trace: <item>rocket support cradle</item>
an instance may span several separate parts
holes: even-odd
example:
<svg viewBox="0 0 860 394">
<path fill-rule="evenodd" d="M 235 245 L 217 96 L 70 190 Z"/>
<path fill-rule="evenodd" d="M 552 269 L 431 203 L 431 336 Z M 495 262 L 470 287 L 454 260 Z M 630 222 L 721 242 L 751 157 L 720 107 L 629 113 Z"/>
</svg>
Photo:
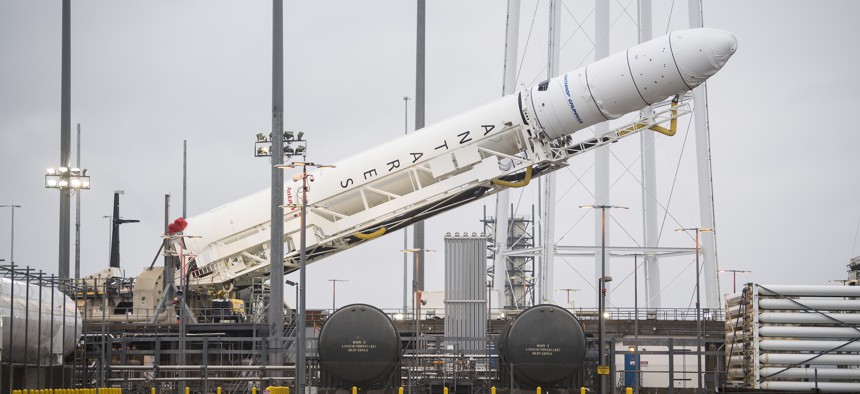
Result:
<svg viewBox="0 0 860 394">
<path fill-rule="evenodd" d="M 729 32 L 708 28 L 677 31 L 634 47 L 516 93 L 334 163 L 335 168 L 316 170 L 307 213 L 307 262 L 311 262 L 455 207 L 497 192 L 504 187 L 526 183 L 526 177 L 537 176 L 563 167 L 570 157 L 690 112 L 686 103 L 655 111 L 654 115 L 608 134 L 573 144 L 570 136 L 574 132 L 682 94 L 699 85 L 720 70 L 737 49 L 737 39 Z M 266 274 L 269 269 L 268 249 L 270 218 L 269 206 L 270 190 L 266 189 L 189 219 L 186 233 L 201 237 L 185 239 L 186 247 L 196 255 L 189 282 L 190 287 L 210 288 L 216 285 L 250 286 L 252 278 Z M 284 214 L 285 272 L 298 269 L 300 226 L 298 213 L 294 207 Z M 284 200 L 291 204 L 299 201 L 300 188 L 286 187 Z"/>
</svg>

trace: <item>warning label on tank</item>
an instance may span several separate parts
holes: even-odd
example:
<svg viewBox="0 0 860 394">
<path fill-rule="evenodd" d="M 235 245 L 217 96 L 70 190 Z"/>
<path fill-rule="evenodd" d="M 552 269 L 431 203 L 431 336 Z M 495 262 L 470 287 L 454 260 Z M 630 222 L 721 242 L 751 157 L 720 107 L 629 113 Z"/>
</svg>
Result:
<svg viewBox="0 0 860 394">
<path fill-rule="evenodd" d="M 342 344 L 341 347 L 342 349 L 346 349 L 347 352 L 368 352 L 372 350 L 372 349 L 376 349 L 377 345 L 373 344 L 368 344 L 367 341 L 361 340 L 355 340 L 348 344 Z"/>
<path fill-rule="evenodd" d="M 524 350 L 531 353 L 532 356 L 552 356 L 556 353 L 560 352 L 562 350 L 557 347 L 553 347 L 547 344 L 537 344 L 533 347 L 528 347 Z"/>
</svg>

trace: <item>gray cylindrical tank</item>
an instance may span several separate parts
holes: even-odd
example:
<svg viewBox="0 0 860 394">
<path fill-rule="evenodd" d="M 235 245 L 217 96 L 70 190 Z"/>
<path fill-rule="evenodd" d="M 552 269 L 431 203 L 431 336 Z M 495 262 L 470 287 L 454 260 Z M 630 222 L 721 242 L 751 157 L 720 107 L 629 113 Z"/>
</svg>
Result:
<svg viewBox="0 0 860 394">
<path fill-rule="evenodd" d="M 3 320 L 0 327 L 3 352 L 0 360 L 22 363 L 45 365 L 60 365 L 62 359 L 73 351 L 76 343 L 81 334 L 82 326 L 80 316 L 73 301 L 67 297 L 58 288 L 44 287 L 0 277 L 0 316 Z"/>
<path fill-rule="evenodd" d="M 514 378 L 523 384 L 546 387 L 556 385 L 562 385 L 582 369 L 586 351 L 585 336 L 580 323 L 572 313 L 556 305 L 542 304 L 530 308 L 524 311 L 503 330 L 499 338 L 499 356 L 508 372 L 513 368 Z"/>
<path fill-rule="evenodd" d="M 322 328 L 319 337 L 319 353 L 320 363 L 326 373 L 338 379 L 345 387 L 353 386 L 366 387 L 383 382 L 398 368 L 401 355 L 401 347 L 400 336 L 393 323 L 384 312 L 372 306 L 364 304 L 352 304 L 340 308 L 327 319 Z"/>
</svg>

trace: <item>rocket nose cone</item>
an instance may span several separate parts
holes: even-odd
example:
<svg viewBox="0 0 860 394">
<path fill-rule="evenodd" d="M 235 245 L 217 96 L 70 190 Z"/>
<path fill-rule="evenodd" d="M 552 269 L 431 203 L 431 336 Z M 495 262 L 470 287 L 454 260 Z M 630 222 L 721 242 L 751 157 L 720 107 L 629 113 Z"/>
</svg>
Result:
<svg viewBox="0 0 860 394">
<path fill-rule="evenodd" d="M 684 80 L 690 88 L 696 87 L 720 70 L 737 50 L 738 43 L 736 37 L 730 32 L 724 30 L 707 28 L 702 28 L 671 33 L 670 39 L 675 60 Z"/>
<path fill-rule="evenodd" d="M 711 54 L 717 59 L 721 61 L 720 67 L 736 52 L 738 43 L 736 37 L 730 32 L 717 29 L 703 29 L 702 28 L 706 47 L 711 48 Z"/>
</svg>

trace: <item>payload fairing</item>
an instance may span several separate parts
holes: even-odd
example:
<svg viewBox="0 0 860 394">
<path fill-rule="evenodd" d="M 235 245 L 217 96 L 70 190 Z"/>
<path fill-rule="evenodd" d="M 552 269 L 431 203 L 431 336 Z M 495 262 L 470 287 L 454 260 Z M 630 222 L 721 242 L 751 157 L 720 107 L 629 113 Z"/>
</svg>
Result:
<svg viewBox="0 0 860 394">
<path fill-rule="evenodd" d="M 367 150 L 335 163 L 336 168 L 321 170 L 313 174 L 315 181 L 308 195 L 307 242 L 309 262 L 498 191 L 516 181 L 559 168 L 574 154 L 613 141 L 642 128 L 636 127 L 576 144 L 566 137 L 577 131 L 646 107 L 694 88 L 721 69 L 737 48 L 737 41 L 731 33 L 714 29 L 693 29 L 674 32 L 546 81 L 530 88 Z M 189 219 L 186 233 L 201 237 L 186 239 L 187 247 L 197 256 L 189 284 L 193 287 L 232 283 L 239 286 L 249 286 L 252 277 L 268 273 L 269 211 L 269 193 L 267 189 Z M 284 218 L 285 266 L 287 272 L 297 269 L 300 222 L 296 211 L 286 210 Z M 296 204 L 301 188 L 287 187 L 284 200 Z M 654 125 L 655 119 L 644 119 L 635 125 Z"/>
</svg>

